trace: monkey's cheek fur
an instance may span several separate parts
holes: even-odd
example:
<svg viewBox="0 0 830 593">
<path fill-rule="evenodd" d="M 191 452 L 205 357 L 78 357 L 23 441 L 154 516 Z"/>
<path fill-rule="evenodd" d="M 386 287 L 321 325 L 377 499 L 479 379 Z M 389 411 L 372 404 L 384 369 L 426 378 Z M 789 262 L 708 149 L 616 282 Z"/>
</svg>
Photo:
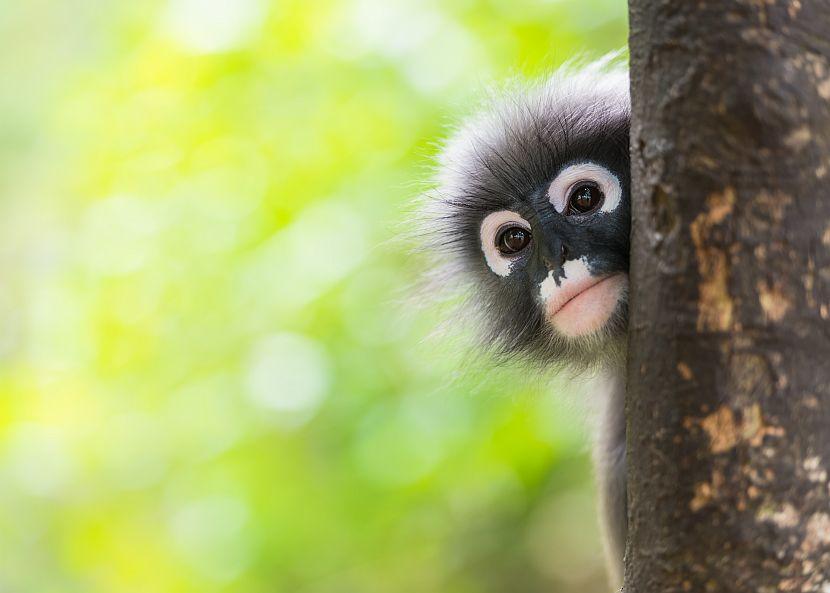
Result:
<svg viewBox="0 0 830 593">
<path fill-rule="evenodd" d="M 568 337 L 578 337 L 590 335 L 602 329 L 607 323 L 616 310 L 619 300 L 626 290 L 628 282 L 627 274 L 616 274 L 605 278 L 597 283 L 592 285 L 572 298 L 552 314 L 548 316 L 548 320 L 558 332 Z"/>
</svg>

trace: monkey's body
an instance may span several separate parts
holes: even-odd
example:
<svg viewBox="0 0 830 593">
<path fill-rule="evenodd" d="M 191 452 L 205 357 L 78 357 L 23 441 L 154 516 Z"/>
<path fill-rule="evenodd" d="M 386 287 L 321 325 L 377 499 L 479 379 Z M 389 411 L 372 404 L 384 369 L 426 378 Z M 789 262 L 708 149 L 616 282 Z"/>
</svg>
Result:
<svg viewBox="0 0 830 593">
<path fill-rule="evenodd" d="M 600 497 L 600 509 L 608 569 L 610 581 L 617 587 L 621 584 L 627 527 L 626 461 L 626 430 L 624 410 L 625 400 L 625 376 L 621 368 L 607 370 L 602 394 L 598 394 L 602 399 L 603 411 L 595 437 L 594 454 L 594 463 Z"/>
<path fill-rule="evenodd" d="M 427 229 L 439 254 L 447 257 L 438 282 L 455 286 L 466 283 L 470 296 L 464 311 L 476 313 L 471 321 L 480 329 L 482 345 L 504 358 L 520 357 L 546 371 L 553 367 L 600 370 L 609 378 L 598 396 L 603 409 L 596 433 L 594 455 L 611 577 L 619 580 L 626 529 L 624 388 L 630 213 L 628 74 L 605 59 L 579 70 L 564 68 L 538 87 L 510 93 L 461 127 L 450 139 L 440 156 L 435 190 L 427 195 Z"/>
</svg>

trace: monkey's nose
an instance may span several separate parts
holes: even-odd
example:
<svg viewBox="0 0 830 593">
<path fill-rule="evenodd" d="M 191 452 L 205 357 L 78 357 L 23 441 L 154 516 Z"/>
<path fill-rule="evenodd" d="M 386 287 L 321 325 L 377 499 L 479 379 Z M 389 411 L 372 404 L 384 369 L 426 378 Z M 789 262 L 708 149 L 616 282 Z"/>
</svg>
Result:
<svg viewBox="0 0 830 593">
<path fill-rule="evenodd" d="M 551 271 L 562 267 L 569 257 L 570 253 L 569 249 L 566 244 L 563 242 L 557 246 L 555 245 L 551 245 L 544 259 L 547 266 Z"/>
</svg>

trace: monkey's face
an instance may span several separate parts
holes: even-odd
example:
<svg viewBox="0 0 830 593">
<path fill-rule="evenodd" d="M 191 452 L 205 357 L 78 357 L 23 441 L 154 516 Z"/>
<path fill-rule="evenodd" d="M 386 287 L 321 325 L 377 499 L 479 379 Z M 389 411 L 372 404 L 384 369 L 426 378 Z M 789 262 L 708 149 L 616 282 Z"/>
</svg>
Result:
<svg viewBox="0 0 830 593">
<path fill-rule="evenodd" d="M 537 94 L 515 97 L 494 113 L 476 119 L 451 140 L 443 154 L 437 194 L 439 206 L 438 226 L 441 240 L 474 288 L 466 306 L 483 314 L 483 340 L 502 354 L 526 353 L 543 362 L 571 362 L 585 367 L 622 352 L 627 320 L 630 209 L 629 128 L 627 85 L 616 76 L 555 78 Z"/>
<path fill-rule="evenodd" d="M 512 207 L 489 212 L 482 218 L 478 235 L 483 262 L 496 278 L 490 278 L 493 291 L 509 301 L 521 292 L 525 297 L 514 305 L 528 307 L 563 340 L 574 340 L 618 333 L 623 330 L 627 289 L 628 249 L 628 202 L 627 179 L 608 167 L 613 164 L 587 161 L 571 163 L 561 168 L 547 186 L 521 200 L 514 200 Z"/>
</svg>

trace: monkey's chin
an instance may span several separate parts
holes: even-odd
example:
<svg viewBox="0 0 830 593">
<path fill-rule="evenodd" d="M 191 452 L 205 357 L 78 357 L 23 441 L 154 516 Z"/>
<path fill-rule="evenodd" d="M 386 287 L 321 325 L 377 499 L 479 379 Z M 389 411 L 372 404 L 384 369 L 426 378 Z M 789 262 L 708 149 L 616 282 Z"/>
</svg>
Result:
<svg viewBox="0 0 830 593">
<path fill-rule="evenodd" d="M 572 298 L 549 317 L 549 321 L 558 332 L 564 336 L 574 338 L 592 335 L 600 331 L 608 322 L 616 310 L 619 300 L 627 288 L 628 282 L 627 274 L 616 274 L 607 277 L 590 286 Z"/>
</svg>

